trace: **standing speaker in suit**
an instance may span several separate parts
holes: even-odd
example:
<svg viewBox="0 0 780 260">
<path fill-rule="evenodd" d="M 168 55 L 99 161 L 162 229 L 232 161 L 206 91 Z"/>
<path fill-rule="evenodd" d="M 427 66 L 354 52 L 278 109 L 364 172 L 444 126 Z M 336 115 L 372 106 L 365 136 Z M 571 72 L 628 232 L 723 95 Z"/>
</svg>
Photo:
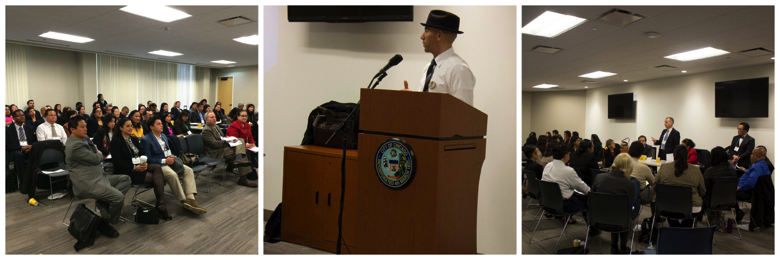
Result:
<svg viewBox="0 0 780 260">
<path fill-rule="evenodd" d="M 665 129 L 662 131 L 660 139 L 652 138 L 654 145 L 660 145 L 659 153 L 658 157 L 662 160 L 666 160 L 666 154 L 673 153 L 673 150 L 676 145 L 680 144 L 680 134 L 677 130 L 673 128 L 674 120 L 672 117 L 667 117 L 664 122 Z"/>
<path fill-rule="evenodd" d="M 727 148 L 728 153 L 731 157 L 729 161 L 732 165 L 736 163 L 739 167 L 749 168 L 752 164 L 750 160 L 751 154 L 755 147 L 755 139 L 748 134 L 750 126 L 747 122 L 742 122 L 737 126 L 738 134 L 732 138 L 731 144 Z"/>
</svg>

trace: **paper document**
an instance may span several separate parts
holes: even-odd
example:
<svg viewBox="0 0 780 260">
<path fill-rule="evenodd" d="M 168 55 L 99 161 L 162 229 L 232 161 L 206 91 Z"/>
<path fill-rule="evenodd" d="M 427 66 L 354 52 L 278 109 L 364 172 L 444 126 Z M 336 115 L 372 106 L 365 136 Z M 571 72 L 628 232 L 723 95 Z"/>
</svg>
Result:
<svg viewBox="0 0 780 260">
<path fill-rule="evenodd" d="M 259 153 L 260 150 L 259 147 L 254 147 L 249 149 L 247 150 L 249 150 L 256 153 Z"/>
<path fill-rule="evenodd" d="M 41 171 L 45 174 L 52 174 L 64 172 L 66 171 L 63 169 L 59 169 L 55 171 Z"/>
<path fill-rule="evenodd" d="M 670 154 L 667 154 L 667 157 L 666 162 L 673 162 L 674 160 L 674 155 L 672 153 L 668 153 Z"/>
<path fill-rule="evenodd" d="M 112 159 L 112 157 L 110 153 L 105 159 L 108 160 L 108 159 Z"/>
<path fill-rule="evenodd" d="M 222 137 L 221 139 L 225 141 L 231 142 L 235 140 L 239 140 L 235 137 L 232 136 L 228 137 Z"/>
<path fill-rule="evenodd" d="M 229 142 L 230 146 L 231 147 L 235 147 L 242 144 L 242 142 L 238 141 L 234 142 Z"/>
</svg>

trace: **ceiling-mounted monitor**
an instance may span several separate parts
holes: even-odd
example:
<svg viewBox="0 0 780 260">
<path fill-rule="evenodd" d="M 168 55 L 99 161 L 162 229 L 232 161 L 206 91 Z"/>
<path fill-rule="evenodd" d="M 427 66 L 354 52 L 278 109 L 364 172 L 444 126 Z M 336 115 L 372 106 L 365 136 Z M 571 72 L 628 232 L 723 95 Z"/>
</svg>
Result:
<svg viewBox="0 0 780 260">
<path fill-rule="evenodd" d="M 769 117 L 769 77 L 763 77 L 757 78 L 718 82 L 715 83 L 715 118 L 740 118 L 763 117 Z"/>
</svg>

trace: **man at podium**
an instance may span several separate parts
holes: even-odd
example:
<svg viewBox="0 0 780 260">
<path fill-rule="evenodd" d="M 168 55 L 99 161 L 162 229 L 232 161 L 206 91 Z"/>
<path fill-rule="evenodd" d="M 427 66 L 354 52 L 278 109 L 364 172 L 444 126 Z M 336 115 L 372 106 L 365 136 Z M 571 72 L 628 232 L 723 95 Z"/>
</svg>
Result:
<svg viewBox="0 0 780 260">
<path fill-rule="evenodd" d="M 468 64 L 459 55 L 454 52 L 452 45 L 458 34 L 464 33 L 459 30 L 459 26 L 460 18 L 456 15 L 447 11 L 437 10 L 432 10 L 429 14 L 426 23 L 420 23 L 425 27 L 424 32 L 420 37 L 423 41 L 424 52 L 433 54 L 433 60 L 423 68 L 419 91 L 426 92 L 448 93 L 473 106 L 473 91 L 475 83 L 475 78 Z M 408 82 L 404 80 L 404 90 L 409 91 L 408 86 Z"/>
</svg>

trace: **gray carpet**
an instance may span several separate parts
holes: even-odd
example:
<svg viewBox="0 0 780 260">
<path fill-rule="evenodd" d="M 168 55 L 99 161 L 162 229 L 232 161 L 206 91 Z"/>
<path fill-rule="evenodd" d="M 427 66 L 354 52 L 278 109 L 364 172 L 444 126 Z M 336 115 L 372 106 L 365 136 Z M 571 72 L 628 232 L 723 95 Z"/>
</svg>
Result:
<svg viewBox="0 0 780 260">
<path fill-rule="evenodd" d="M 267 255 L 274 254 L 333 254 L 333 253 L 309 247 L 291 243 L 283 241 L 278 241 L 280 242 L 274 243 L 263 242 L 263 253 Z M 265 227 L 266 222 L 264 222 L 262 227 Z"/>
<path fill-rule="evenodd" d="M 172 221 L 162 221 L 157 225 L 143 225 L 130 222 L 113 225 L 121 235 L 117 238 L 108 238 L 99 234 L 93 245 L 77 252 L 72 248 L 76 241 L 68 232 L 62 221 L 70 202 L 69 198 L 47 201 L 48 191 L 40 189 L 36 199 L 43 203 L 36 207 L 31 206 L 26 203 L 28 197 L 18 191 L 6 194 L 6 254 L 195 254 L 258 254 L 258 189 L 236 185 L 237 175 L 228 172 L 226 186 L 210 183 L 210 193 L 199 191 L 196 199 L 201 206 L 207 209 L 208 213 L 199 216 L 183 209 L 180 203 L 170 196 L 165 197 L 169 212 L 173 217 Z M 130 204 L 134 190 L 132 187 L 126 196 L 123 216 L 132 219 L 134 209 Z M 153 190 L 139 195 L 140 199 L 149 202 L 155 202 Z M 74 207 L 79 203 L 85 203 L 89 208 L 94 208 L 94 199 L 74 200 Z M 212 180 L 221 181 L 224 167 L 218 167 Z M 197 178 L 198 188 L 205 188 L 205 175 Z M 170 191 L 166 184 L 166 193 Z"/>
<path fill-rule="evenodd" d="M 533 236 L 534 241 L 551 237 L 555 238 L 531 244 L 529 241 L 542 211 L 537 211 L 539 206 L 532 206 L 527 211 L 522 211 L 522 254 L 552 254 L 563 227 L 563 221 L 558 219 L 549 219 L 543 216 L 536 232 Z M 739 241 L 725 233 L 715 232 L 714 237 L 714 254 L 774 254 L 774 227 L 767 229 L 763 229 L 759 232 L 741 231 L 743 239 Z M 577 223 L 567 226 L 565 235 L 560 240 L 559 249 L 572 247 L 574 239 L 586 240 L 587 225 L 581 215 L 577 215 Z M 599 247 L 599 240 L 592 236 L 588 237 L 590 254 L 610 254 L 610 246 L 611 238 L 609 233 L 603 232 L 598 236 L 601 240 L 601 247 Z M 639 235 L 637 231 L 635 239 L 634 250 L 645 250 L 649 244 L 636 242 Z M 651 216 L 650 209 L 646 207 L 642 211 L 637 219 L 640 221 Z M 747 210 L 742 223 L 748 223 L 750 214 Z M 530 197 L 522 199 L 523 210 L 529 202 Z M 698 228 L 706 225 L 706 218 L 696 224 Z M 731 217 L 731 213 L 726 213 L 726 217 Z M 736 229 L 732 233 L 738 237 Z M 539 203 L 535 199 L 532 203 Z M 667 222 L 664 226 L 669 227 Z M 629 234 L 629 244 L 631 238 Z"/>
</svg>

